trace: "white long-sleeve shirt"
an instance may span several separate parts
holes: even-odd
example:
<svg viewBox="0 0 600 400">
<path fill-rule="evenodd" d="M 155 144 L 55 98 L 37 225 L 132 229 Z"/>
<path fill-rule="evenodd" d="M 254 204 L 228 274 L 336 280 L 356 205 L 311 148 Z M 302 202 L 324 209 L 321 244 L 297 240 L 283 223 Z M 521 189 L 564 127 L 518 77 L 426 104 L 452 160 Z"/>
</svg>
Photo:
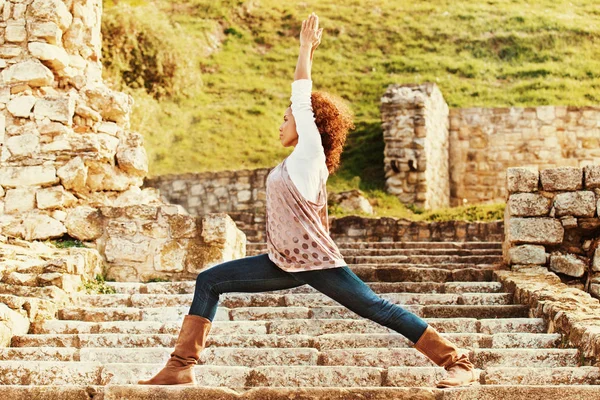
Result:
<svg viewBox="0 0 600 400">
<path fill-rule="evenodd" d="M 329 173 L 326 164 L 326 159 L 319 132 L 316 124 L 311 101 L 312 81 L 308 79 L 300 79 L 292 82 L 291 108 L 295 121 L 299 141 L 285 163 L 291 179 L 300 193 L 309 201 L 317 202 L 322 180 L 327 180 Z"/>
</svg>

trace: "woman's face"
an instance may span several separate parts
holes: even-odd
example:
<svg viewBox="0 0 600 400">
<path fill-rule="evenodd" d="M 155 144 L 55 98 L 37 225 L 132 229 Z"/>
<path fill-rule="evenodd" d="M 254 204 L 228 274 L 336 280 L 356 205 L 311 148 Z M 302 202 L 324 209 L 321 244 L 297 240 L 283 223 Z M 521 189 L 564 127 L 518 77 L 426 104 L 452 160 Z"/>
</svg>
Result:
<svg viewBox="0 0 600 400">
<path fill-rule="evenodd" d="M 279 129 L 280 133 L 279 137 L 281 142 L 284 147 L 295 146 L 298 141 L 298 135 L 296 129 L 295 119 L 294 118 L 290 107 L 288 107 L 285 112 L 283 118 L 284 120 Z"/>
</svg>

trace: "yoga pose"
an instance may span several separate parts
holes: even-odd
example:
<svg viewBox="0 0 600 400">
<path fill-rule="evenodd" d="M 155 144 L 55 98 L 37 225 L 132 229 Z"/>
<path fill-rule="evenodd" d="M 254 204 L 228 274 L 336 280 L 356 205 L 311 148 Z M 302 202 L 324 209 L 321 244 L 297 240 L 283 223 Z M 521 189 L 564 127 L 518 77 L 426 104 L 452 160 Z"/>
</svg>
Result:
<svg viewBox="0 0 600 400">
<path fill-rule="evenodd" d="M 436 383 L 439 388 L 472 384 L 476 382 L 474 367 L 465 354 L 459 354 L 456 347 L 418 316 L 380 297 L 347 266 L 339 250 L 329 235 L 326 184 L 329 174 L 337 169 L 347 132 L 354 127 L 350 110 L 340 98 L 322 92 L 312 93 L 311 68 L 313 53 L 321 41 L 322 31 L 318 26 L 318 17 L 313 13 L 302 23 L 299 55 L 292 86 L 291 105 L 286 109 L 280 129 L 280 141 L 284 147 L 295 146 L 291 153 L 267 175 L 266 224 L 267 253 L 225 262 L 206 269 L 198 274 L 192 304 L 184 320 L 173 352 L 165 367 L 149 380 L 141 380 L 140 384 L 170 385 L 175 384 L 196 384 L 194 368 L 205 345 L 217 308 L 220 294 L 231 292 L 261 292 L 288 289 L 307 284 L 359 315 L 398 332 L 414 343 L 414 347 L 448 372 L 448 377 Z"/>
</svg>

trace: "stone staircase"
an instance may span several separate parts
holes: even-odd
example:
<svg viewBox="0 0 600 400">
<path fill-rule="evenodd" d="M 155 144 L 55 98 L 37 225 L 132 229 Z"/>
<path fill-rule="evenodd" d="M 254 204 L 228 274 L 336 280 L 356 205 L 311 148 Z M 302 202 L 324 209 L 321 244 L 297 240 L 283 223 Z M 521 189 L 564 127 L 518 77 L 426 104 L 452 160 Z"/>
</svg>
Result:
<svg viewBox="0 0 600 400">
<path fill-rule="evenodd" d="M 81 295 L 75 305 L 59 311 L 59 319 L 33 323 L 29 334 L 13 337 L 12 347 L 0 349 L 0 393 L 11 399 L 50 398 L 81 399 L 136 399 L 149 398 L 216 399 L 387 399 L 406 398 L 429 399 L 507 399 L 600 398 L 600 368 L 581 365 L 579 350 L 563 347 L 561 334 L 548 333 L 544 319 L 529 318 L 527 306 L 512 304 L 512 298 L 494 278 L 494 271 L 503 268 L 501 261 L 501 243 L 360 242 L 338 244 L 347 262 L 357 275 L 383 297 L 416 313 L 462 348 L 468 349 L 473 363 L 481 370 L 479 387 L 436 389 L 433 383 L 446 372 L 411 347 L 411 342 L 396 332 L 355 314 L 307 285 L 293 289 L 260 293 L 230 293 L 223 295 L 207 343 L 195 372 L 201 387 L 156 387 L 135 385 L 138 379 L 150 377 L 162 368 L 175 343 L 182 319 L 191 304 L 194 282 L 110 283 L 119 293 L 107 295 Z M 249 243 L 247 256 L 266 252 L 265 244 Z"/>
</svg>

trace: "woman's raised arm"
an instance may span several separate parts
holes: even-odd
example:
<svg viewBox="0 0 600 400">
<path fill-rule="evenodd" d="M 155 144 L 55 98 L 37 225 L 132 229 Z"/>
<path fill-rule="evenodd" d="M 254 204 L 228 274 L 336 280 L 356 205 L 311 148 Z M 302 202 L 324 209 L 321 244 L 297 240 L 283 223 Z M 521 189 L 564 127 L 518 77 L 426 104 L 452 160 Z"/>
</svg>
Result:
<svg viewBox="0 0 600 400">
<path fill-rule="evenodd" d="M 318 29 L 318 17 L 313 12 L 308 19 L 303 21 L 300 36 L 300 52 L 297 63 L 294 78 L 294 80 L 305 79 L 311 80 L 311 69 L 313 52 L 320 42 L 322 31 L 324 29 Z"/>
<path fill-rule="evenodd" d="M 316 124 L 311 102 L 312 81 L 310 76 L 312 53 L 316 48 L 320 42 L 322 29 L 318 30 L 318 18 L 313 12 L 307 20 L 303 21 L 300 39 L 300 53 L 295 73 L 295 79 L 292 85 L 291 107 L 298 135 L 298 141 L 291 155 L 292 158 L 301 158 L 306 159 L 318 157 L 324 157 L 324 150 L 321 141 L 321 137 Z"/>
</svg>

